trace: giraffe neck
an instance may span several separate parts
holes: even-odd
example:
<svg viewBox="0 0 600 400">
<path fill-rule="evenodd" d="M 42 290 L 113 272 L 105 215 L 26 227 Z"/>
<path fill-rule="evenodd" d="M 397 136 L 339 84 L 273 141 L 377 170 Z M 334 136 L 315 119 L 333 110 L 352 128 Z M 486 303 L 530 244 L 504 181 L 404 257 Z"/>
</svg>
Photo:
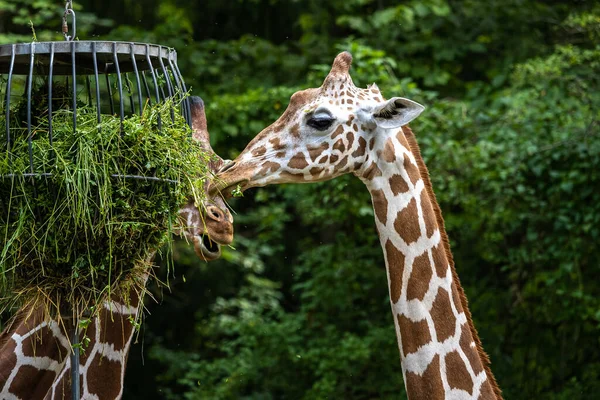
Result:
<svg viewBox="0 0 600 400">
<path fill-rule="evenodd" d="M 360 173 L 361 178 L 371 193 L 377 227 L 386 262 L 391 304 L 401 358 L 402 370 L 408 396 L 411 400 L 420 399 L 501 399 L 500 391 L 488 366 L 489 362 L 472 323 L 465 296 L 455 270 L 440 210 L 432 190 L 428 173 L 413 135 L 407 126 L 404 130 L 392 135 L 378 137 Z"/>
<path fill-rule="evenodd" d="M 9 327 L 0 336 L 0 399 L 55 400 L 71 397 L 70 358 L 71 346 L 63 325 L 52 319 L 44 321 L 42 309 L 38 309 L 33 311 L 23 308 Z M 137 290 L 132 289 L 126 299 L 115 294 L 110 301 L 106 301 L 86 329 L 80 332 L 79 342 L 83 344 L 88 337 L 89 341 L 80 357 L 80 373 L 81 397 L 87 399 L 121 399 L 126 362 L 131 342 L 135 334 L 133 322 L 137 318 L 141 297 Z M 147 273 L 142 278 L 144 287 L 148 277 Z"/>
</svg>

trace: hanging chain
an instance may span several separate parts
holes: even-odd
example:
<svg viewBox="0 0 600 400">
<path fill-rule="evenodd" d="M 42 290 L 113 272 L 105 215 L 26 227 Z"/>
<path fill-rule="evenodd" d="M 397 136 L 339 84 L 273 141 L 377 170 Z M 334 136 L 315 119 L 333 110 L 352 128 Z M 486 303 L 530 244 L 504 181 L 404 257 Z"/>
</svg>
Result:
<svg viewBox="0 0 600 400">
<path fill-rule="evenodd" d="M 65 11 L 63 15 L 62 22 L 62 29 L 63 35 L 66 41 L 72 41 L 76 36 L 76 16 L 74 11 L 72 8 L 72 0 L 67 0 L 65 4 Z M 67 21 L 67 16 L 72 14 L 72 35 L 69 35 L 69 29 Z"/>
</svg>

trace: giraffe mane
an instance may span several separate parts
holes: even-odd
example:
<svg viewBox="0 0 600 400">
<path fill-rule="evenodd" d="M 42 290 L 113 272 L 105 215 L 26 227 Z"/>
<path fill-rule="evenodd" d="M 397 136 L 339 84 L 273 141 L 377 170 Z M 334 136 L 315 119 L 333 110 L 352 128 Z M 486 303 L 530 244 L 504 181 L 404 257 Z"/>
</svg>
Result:
<svg viewBox="0 0 600 400">
<path fill-rule="evenodd" d="M 419 147 L 414 134 L 408 125 L 404 125 L 402 130 L 410 146 L 410 150 L 413 154 L 417 163 L 419 171 L 423 180 L 425 189 L 431 200 L 432 206 L 440 231 L 441 238 L 448 261 L 451 268 L 452 274 L 467 321 L 467 323 L 473 337 L 479 357 L 482 361 L 483 367 L 492 386 L 495 396 L 500 400 L 502 399 L 502 393 L 490 368 L 490 360 L 488 355 L 484 350 L 480 339 L 476 329 L 472 321 L 472 317 L 468 305 L 468 301 L 456 271 L 448 237 L 446 231 L 440 207 L 435 196 L 432 186 L 428 170 L 421 155 Z"/>
</svg>

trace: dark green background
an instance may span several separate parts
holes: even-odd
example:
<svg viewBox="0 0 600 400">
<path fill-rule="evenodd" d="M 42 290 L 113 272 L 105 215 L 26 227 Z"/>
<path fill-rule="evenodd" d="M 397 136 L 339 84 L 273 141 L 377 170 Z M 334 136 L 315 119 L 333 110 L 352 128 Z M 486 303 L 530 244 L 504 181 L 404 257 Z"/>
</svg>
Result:
<svg viewBox="0 0 600 400">
<path fill-rule="evenodd" d="M 257 132 L 277 119 L 294 90 L 320 84 L 337 52 L 348 49 L 354 56 L 352 75 L 358 87 L 377 82 L 386 97 L 406 96 L 427 106 L 427 110 L 412 126 L 420 142 L 446 222 L 458 271 L 470 301 L 474 319 L 506 399 L 589 399 L 600 393 L 600 274 L 598 245 L 600 241 L 600 77 L 600 7 L 596 1 L 474 0 L 281 0 L 133 1 L 75 1 L 79 39 L 152 41 L 177 48 L 182 72 L 195 94 L 205 98 L 214 148 L 225 158 L 234 158 Z M 180 245 L 170 291 L 158 296 L 159 304 L 147 301 L 149 313 L 130 356 L 124 399 L 392 399 L 405 398 L 382 259 L 368 194 L 357 179 L 349 176 L 321 184 L 259 188 L 230 203 L 237 213 L 235 249 L 226 249 L 222 260 L 208 265 L 199 262 L 185 245 Z M 0 3 L 0 42 L 31 41 L 29 19 L 33 21 L 39 41 L 59 37 L 62 4 L 48 0 L 11 0 Z"/>
</svg>

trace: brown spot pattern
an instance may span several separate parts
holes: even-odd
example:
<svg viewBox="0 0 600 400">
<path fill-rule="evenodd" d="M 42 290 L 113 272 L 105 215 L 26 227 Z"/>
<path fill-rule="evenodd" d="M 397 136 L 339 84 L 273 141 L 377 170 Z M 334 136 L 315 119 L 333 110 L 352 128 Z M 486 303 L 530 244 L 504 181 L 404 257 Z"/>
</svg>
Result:
<svg viewBox="0 0 600 400">
<path fill-rule="evenodd" d="M 111 314 L 110 312 L 106 312 L 104 317 L 101 320 L 101 334 L 100 341 L 110 343 L 114 346 L 114 350 L 119 351 L 124 349 L 133 330 L 132 324 L 121 315 L 116 313 Z"/>
<path fill-rule="evenodd" d="M 18 379 L 13 379 L 8 392 L 18 394 L 19 398 L 26 399 L 43 398 L 47 389 L 52 386 L 53 381 L 55 380 L 56 374 L 55 372 L 47 370 L 40 370 L 32 366 L 24 365 L 18 369 Z"/>
<path fill-rule="evenodd" d="M 387 138 L 389 139 L 385 143 L 382 155 L 384 160 L 385 161 L 389 163 L 394 162 L 396 159 L 395 150 L 391 138 Z"/>
<path fill-rule="evenodd" d="M 330 163 L 332 163 L 336 162 L 339 158 L 339 156 L 337 155 L 330 155 L 329 160 Z"/>
<path fill-rule="evenodd" d="M 425 190 L 421 194 L 421 206 L 423 214 L 424 222 L 425 222 L 426 230 L 427 237 L 431 237 L 438 226 L 437 223 L 435 214 L 433 210 L 429 196 Z"/>
<path fill-rule="evenodd" d="M 378 177 L 382 176 L 382 172 L 377 164 L 378 163 L 372 162 L 366 170 L 364 171 L 363 178 L 370 180 L 375 179 L 373 178 Z"/>
<path fill-rule="evenodd" d="M 349 132 L 346 137 L 348 142 L 348 149 L 351 149 L 353 145 L 354 139 L 354 134 L 351 132 Z"/>
<path fill-rule="evenodd" d="M 416 322 L 412 321 L 403 315 L 397 315 L 402 341 L 402 349 L 404 356 L 417 351 L 421 347 L 431 341 L 431 337 L 428 326 L 427 321 L 423 320 Z"/>
<path fill-rule="evenodd" d="M 16 343 L 10 338 L 5 337 L 10 332 L 5 330 L 4 335 L 0 336 L 0 343 L 4 341 L 4 345 L 4 346 L 0 348 L 2 352 L 2 361 L 0 364 L 0 382 L 5 382 L 0 384 L 0 390 L 3 389 L 4 384 L 10 375 L 13 369 L 16 365 L 16 355 L 14 352 L 16 348 Z"/>
<path fill-rule="evenodd" d="M 432 248 L 431 252 L 437 275 L 440 277 L 445 277 L 448 267 L 448 261 L 441 243 L 438 243 L 438 245 Z"/>
<path fill-rule="evenodd" d="M 358 140 L 358 148 L 352 153 L 352 157 L 359 157 L 364 155 L 365 154 L 367 142 L 366 141 L 363 137 L 359 137 Z"/>
<path fill-rule="evenodd" d="M 388 239 L 385 245 L 385 249 L 387 258 L 389 272 L 390 286 L 390 296 L 392 303 L 396 303 L 400 297 L 403 279 L 403 274 L 405 258 L 404 254 L 397 249 L 389 239 Z"/>
<path fill-rule="evenodd" d="M 25 356 L 32 357 L 48 357 L 52 359 L 55 359 L 60 362 L 68 355 L 68 349 L 61 345 L 61 344 L 56 338 L 49 327 L 44 327 L 38 331 L 35 335 L 31 336 L 23 342 L 22 351 Z"/>
<path fill-rule="evenodd" d="M 302 173 L 293 173 L 286 171 L 281 171 L 279 178 L 288 178 L 290 181 L 295 182 L 300 181 L 304 181 L 304 174 Z"/>
<path fill-rule="evenodd" d="M 332 148 L 333 150 L 337 150 L 343 153 L 345 150 L 346 149 L 344 144 L 343 139 L 340 138 L 340 139 L 336 141 Z"/>
<path fill-rule="evenodd" d="M 473 340 L 468 324 L 464 324 L 462 327 L 460 342 L 460 346 L 463 352 L 466 356 L 475 374 L 478 375 L 483 369 L 481 361 L 477 353 L 476 346 L 470 347 Z"/>
<path fill-rule="evenodd" d="M 327 150 L 329 146 L 327 142 L 323 142 L 322 144 L 317 147 L 313 147 L 308 149 L 309 154 L 313 162 L 326 150 Z"/>
<path fill-rule="evenodd" d="M 262 164 L 262 168 L 261 169 L 258 173 L 259 176 L 264 176 L 269 173 L 272 172 L 276 171 L 280 166 L 278 163 L 274 162 L 267 161 Z"/>
<path fill-rule="evenodd" d="M 97 354 L 90 366 L 87 374 L 89 391 L 93 394 L 98 394 L 100 398 L 112 399 L 117 398 L 121 388 L 120 385 L 108 384 L 110 382 L 120 382 L 122 365 L 118 362 L 109 360 L 108 358 L 102 358 L 100 354 Z M 108 366 L 104 364 L 108 362 Z"/>
<path fill-rule="evenodd" d="M 311 175 L 315 176 L 319 174 L 323 171 L 324 171 L 324 168 L 320 167 L 314 167 L 310 169 L 309 172 Z"/>
<path fill-rule="evenodd" d="M 430 265 L 428 254 L 427 251 L 414 259 L 413 264 L 413 268 L 407 286 L 407 300 L 418 299 L 416 300 L 422 301 L 429 288 L 429 284 L 432 276 L 432 269 Z"/>
<path fill-rule="evenodd" d="M 348 161 L 348 156 L 344 156 L 340 161 L 335 167 L 336 170 L 340 170 L 345 167 Z"/>
<path fill-rule="evenodd" d="M 286 146 L 284 145 L 283 145 L 278 137 L 274 137 L 269 140 L 269 142 L 272 146 L 273 150 L 277 151 L 282 149 Z"/>
<path fill-rule="evenodd" d="M 369 150 L 372 150 L 374 147 L 375 141 L 375 137 L 372 137 L 369 142 Z"/>
<path fill-rule="evenodd" d="M 494 392 L 494 390 L 491 385 L 490 380 L 488 374 L 488 379 L 482 384 L 479 398 L 482 399 L 494 399 L 499 398 Z"/>
<path fill-rule="evenodd" d="M 404 179 L 401 175 L 395 174 L 389 179 L 389 183 L 392 191 L 394 195 L 398 195 L 400 193 L 406 193 L 409 189 L 408 185 Z"/>
<path fill-rule="evenodd" d="M 456 318 L 454 316 L 449 298 L 449 294 L 444 288 L 439 288 L 435 301 L 434 300 L 430 313 L 433 319 L 438 342 L 442 342 L 453 335 L 455 331 Z"/>
<path fill-rule="evenodd" d="M 333 133 L 331 137 L 333 139 L 340 135 L 344 132 L 344 128 L 343 125 L 339 125 Z"/>
<path fill-rule="evenodd" d="M 402 129 L 400 129 L 397 134 L 396 137 L 399 142 L 405 149 L 410 151 L 410 147 L 408 142 L 404 134 Z"/>
<path fill-rule="evenodd" d="M 415 242 L 421 235 L 418 218 L 416 203 L 415 199 L 413 197 L 406 207 L 400 211 L 398 213 L 394 223 L 394 226 L 396 230 L 407 244 Z"/>
<path fill-rule="evenodd" d="M 388 202 L 386 197 L 382 190 L 372 190 L 371 193 L 373 206 L 376 215 L 380 222 L 385 225 L 387 221 L 387 212 Z"/>
<path fill-rule="evenodd" d="M 413 164 L 412 163 L 407 155 L 405 153 L 403 164 L 406 171 L 413 185 L 420 179 L 420 174 L 417 166 Z"/>
<path fill-rule="evenodd" d="M 303 169 L 307 167 L 309 165 L 304 154 L 305 153 L 300 152 L 293 156 L 288 163 L 288 167 L 295 169 Z"/>
<path fill-rule="evenodd" d="M 445 358 L 448 383 L 451 388 L 459 389 L 467 391 L 471 395 L 473 391 L 473 382 L 463 361 L 457 351 L 454 351 L 447 354 Z"/>
<path fill-rule="evenodd" d="M 445 394 L 441 377 L 439 355 L 435 355 L 422 376 L 416 374 L 411 372 L 406 372 L 406 384 L 407 392 L 410 393 L 410 400 L 424 400 L 445 399 Z"/>
<path fill-rule="evenodd" d="M 251 153 L 254 157 L 258 157 L 263 155 L 266 153 L 266 149 L 263 145 L 252 150 Z"/>
<path fill-rule="evenodd" d="M 299 124 L 297 123 L 290 128 L 290 133 L 291 133 L 293 137 L 299 138 L 300 136 L 299 128 Z"/>
<path fill-rule="evenodd" d="M 463 312 L 462 302 L 458 293 L 457 287 L 455 281 L 451 286 L 452 300 L 457 310 L 458 313 Z"/>
</svg>

